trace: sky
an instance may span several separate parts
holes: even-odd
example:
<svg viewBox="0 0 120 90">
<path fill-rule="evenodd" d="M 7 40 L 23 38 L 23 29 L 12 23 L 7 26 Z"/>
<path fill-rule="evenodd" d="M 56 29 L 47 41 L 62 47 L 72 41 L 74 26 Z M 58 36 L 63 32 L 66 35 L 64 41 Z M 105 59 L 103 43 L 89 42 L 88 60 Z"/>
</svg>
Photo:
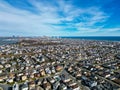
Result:
<svg viewBox="0 0 120 90">
<path fill-rule="evenodd" d="M 120 36 L 120 0 L 0 0 L 0 36 L 11 36 L 13 35 L 18 36 Z"/>
</svg>

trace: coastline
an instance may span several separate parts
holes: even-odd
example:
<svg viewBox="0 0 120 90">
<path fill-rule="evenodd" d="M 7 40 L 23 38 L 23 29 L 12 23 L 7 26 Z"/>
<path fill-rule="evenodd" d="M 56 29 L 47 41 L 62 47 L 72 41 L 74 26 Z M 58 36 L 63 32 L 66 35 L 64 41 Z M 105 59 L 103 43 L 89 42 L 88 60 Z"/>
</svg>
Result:
<svg viewBox="0 0 120 90">
<path fill-rule="evenodd" d="M 61 37 L 53 36 L 55 37 L 51 37 L 49 38 L 54 38 L 59 39 L 57 38 L 66 39 L 73 39 L 77 40 L 75 39 L 80 40 L 84 40 L 97 41 L 101 41 L 114 42 L 120 42 L 120 36 L 78 36 L 80 37 L 76 36 L 70 36 L 72 37 L 67 36 L 59 36 Z M 0 46 L 3 45 L 13 44 L 18 42 L 19 38 L 7 37 L 2 38 L 4 37 L 0 37 Z M 33 37 L 36 38 L 42 38 L 40 37 Z M 26 38 L 28 37 L 24 37 L 22 38 Z"/>
<path fill-rule="evenodd" d="M 120 36 L 83 36 L 77 37 L 73 36 L 71 37 L 63 36 L 65 37 L 61 37 L 59 38 L 70 39 L 74 39 L 87 40 L 100 41 L 105 41 L 116 42 L 120 42 Z"/>
</svg>

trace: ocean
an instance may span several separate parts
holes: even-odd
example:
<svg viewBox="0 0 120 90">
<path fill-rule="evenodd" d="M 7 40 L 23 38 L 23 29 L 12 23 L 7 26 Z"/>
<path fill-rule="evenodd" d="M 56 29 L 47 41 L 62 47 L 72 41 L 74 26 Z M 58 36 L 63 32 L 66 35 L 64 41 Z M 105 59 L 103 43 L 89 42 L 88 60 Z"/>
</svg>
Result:
<svg viewBox="0 0 120 90">
<path fill-rule="evenodd" d="M 79 39 L 90 40 L 94 40 L 105 41 L 103 40 L 108 41 L 120 41 L 120 36 L 82 36 L 78 37 L 74 36 L 72 37 L 62 37 L 60 38 L 64 38 L 68 39 L 66 38 L 71 39 Z"/>
<path fill-rule="evenodd" d="M 18 42 L 18 39 L 14 38 L 1 37 L 0 38 L 0 45 L 4 45 L 11 44 Z"/>
</svg>

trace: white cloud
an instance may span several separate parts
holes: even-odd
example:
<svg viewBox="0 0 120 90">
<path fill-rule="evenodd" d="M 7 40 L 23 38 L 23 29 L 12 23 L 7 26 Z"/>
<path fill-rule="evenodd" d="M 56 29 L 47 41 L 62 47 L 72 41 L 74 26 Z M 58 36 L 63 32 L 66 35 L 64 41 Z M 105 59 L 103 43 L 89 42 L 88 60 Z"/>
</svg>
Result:
<svg viewBox="0 0 120 90">
<path fill-rule="evenodd" d="M 114 28 L 106 28 L 102 29 L 102 31 L 109 32 L 111 32 L 120 31 L 120 28 L 118 27 Z"/>
<path fill-rule="evenodd" d="M 25 35 L 24 32 L 29 35 L 63 35 L 63 33 L 67 35 L 67 33 L 71 34 L 69 33 L 71 32 L 66 32 L 62 31 L 68 28 L 76 28 L 77 31 L 78 29 L 78 33 L 82 33 L 93 32 L 99 31 L 103 25 L 97 26 L 94 24 L 101 23 L 102 23 L 106 21 L 108 17 L 106 14 L 97 7 L 79 8 L 71 4 L 73 3 L 69 2 L 66 3 L 66 2 L 62 0 L 56 0 L 56 5 L 53 4 L 48 2 L 39 2 L 36 0 L 30 0 L 29 3 L 33 5 L 34 9 L 36 9 L 37 13 L 32 12 L 28 10 L 19 9 L 12 6 L 6 2 L 4 1 L 0 1 L 0 30 L 4 30 L 4 32 L 8 31 L 11 33 L 19 32 L 22 33 L 23 31 L 23 35 Z M 52 24 L 62 24 L 63 22 L 67 25 L 66 26 L 54 25 Z M 85 16 L 85 14 L 91 16 L 89 17 Z M 75 21 L 76 19 L 80 19 L 76 22 Z"/>
</svg>

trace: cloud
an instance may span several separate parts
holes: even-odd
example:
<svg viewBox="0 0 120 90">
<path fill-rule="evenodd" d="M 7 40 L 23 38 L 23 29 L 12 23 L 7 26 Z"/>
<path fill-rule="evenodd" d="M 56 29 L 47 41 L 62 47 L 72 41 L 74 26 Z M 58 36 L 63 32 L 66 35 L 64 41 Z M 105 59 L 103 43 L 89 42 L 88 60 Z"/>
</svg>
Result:
<svg viewBox="0 0 120 90">
<path fill-rule="evenodd" d="M 74 5 L 73 5 L 71 1 L 56 0 L 53 2 L 52 0 L 51 2 L 44 0 L 46 1 L 41 2 L 37 0 L 28 0 L 28 3 L 31 4 L 32 7 L 35 12 L 28 10 L 14 7 L 14 6 L 3 0 L 1 0 L 0 3 L 0 28 L 1 32 L 5 33 L 6 32 L 10 32 L 10 34 L 14 34 L 30 36 L 29 35 L 37 36 L 35 35 L 46 35 L 50 36 L 57 35 L 74 35 L 77 33 L 82 34 L 80 33 L 96 32 L 100 30 L 104 26 L 104 22 L 110 17 L 104 12 L 100 10 L 102 9 L 99 7 L 94 6 L 85 8 L 78 7 Z M 72 32 L 71 34 L 71 30 L 66 30 L 71 28 L 72 28 L 73 28 Z M 108 31 L 110 31 L 109 29 Z M 1 33 L 0 35 L 2 35 Z M 15 1 L 14 2 L 15 4 Z"/>
<path fill-rule="evenodd" d="M 102 31 L 109 32 L 113 33 L 112 32 L 120 31 L 120 28 L 118 27 L 114 28 L 106 28 L 102 29 Z"/>
</svg>

